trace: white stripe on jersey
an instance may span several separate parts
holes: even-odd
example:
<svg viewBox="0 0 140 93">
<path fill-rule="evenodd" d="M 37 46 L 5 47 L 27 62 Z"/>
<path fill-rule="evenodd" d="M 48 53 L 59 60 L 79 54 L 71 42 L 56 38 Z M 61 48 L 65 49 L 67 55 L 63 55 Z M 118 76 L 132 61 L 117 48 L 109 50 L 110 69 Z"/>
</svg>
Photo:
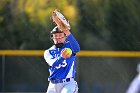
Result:
<svg viewBox="0 0 140 93">
<path fill-rule="evenodd" d="M 66 78 L 70 78 L 74 76 L 72 76 L 73 71 L 74 61 L 73 62 L 71 68 L 68 74 L 67 74 Z"/>
</svg>

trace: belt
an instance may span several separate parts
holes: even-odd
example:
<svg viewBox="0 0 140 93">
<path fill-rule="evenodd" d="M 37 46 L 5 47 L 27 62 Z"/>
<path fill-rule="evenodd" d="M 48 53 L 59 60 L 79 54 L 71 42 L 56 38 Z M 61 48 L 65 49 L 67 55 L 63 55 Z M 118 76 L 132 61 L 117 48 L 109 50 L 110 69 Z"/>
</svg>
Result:
<svg viewBox="0 0 140 93">
<path fill-rule="evenodd" d="M 56 84 L 57 83 L 61 83 L 68 82 L 74 79 L 72 78 L 68 78 L 64 79 L 54 79 L 50 80 L 52 84 L 53 83 Z"/>
</svg>

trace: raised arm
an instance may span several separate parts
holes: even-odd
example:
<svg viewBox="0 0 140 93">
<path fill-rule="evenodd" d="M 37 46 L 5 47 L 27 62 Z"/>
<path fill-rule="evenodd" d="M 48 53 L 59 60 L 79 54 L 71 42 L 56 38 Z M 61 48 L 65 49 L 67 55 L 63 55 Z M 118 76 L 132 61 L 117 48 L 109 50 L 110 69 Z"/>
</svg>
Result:
<svg viewBox="0 0 140 93">
<path fill-rule="evenodd" d="M 69 30 L 64 30 L 63 32 L 66 34 L 67 38 L 71 45 L 73 50 L 75 53 L 80 51 L 80 46 L 77 41 L 74 37 Z"/>
</svg>

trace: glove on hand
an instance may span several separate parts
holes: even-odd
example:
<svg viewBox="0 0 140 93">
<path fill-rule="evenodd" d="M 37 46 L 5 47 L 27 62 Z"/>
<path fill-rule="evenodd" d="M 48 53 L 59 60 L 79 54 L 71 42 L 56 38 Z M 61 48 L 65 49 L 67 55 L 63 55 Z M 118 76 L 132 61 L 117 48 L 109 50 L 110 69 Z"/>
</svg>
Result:
<svg viewBox="0 0 140 93">
<path fill-rule="evenodd" d="M 69 23 L 61 13 L 56 9 L 52 12 L 52 17 L 53 21 L 57 24 L 58 28 L 63 31 L 68 30 L 70 30 L 70 24 Z"/>
</svg>

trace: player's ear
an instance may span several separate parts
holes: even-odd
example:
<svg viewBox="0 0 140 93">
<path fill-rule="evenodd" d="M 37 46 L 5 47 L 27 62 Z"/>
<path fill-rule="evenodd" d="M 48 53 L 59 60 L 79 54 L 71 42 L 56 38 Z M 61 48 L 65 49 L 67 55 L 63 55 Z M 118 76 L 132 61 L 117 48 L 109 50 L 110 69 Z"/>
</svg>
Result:
<svg viewBox="0 0 140 93">
<path fill-rule="evenodd" d="M 53 37 L 52 33 L 51 35 L 50 33 L 50 40 L 54 45 Z"/>
</svg>

